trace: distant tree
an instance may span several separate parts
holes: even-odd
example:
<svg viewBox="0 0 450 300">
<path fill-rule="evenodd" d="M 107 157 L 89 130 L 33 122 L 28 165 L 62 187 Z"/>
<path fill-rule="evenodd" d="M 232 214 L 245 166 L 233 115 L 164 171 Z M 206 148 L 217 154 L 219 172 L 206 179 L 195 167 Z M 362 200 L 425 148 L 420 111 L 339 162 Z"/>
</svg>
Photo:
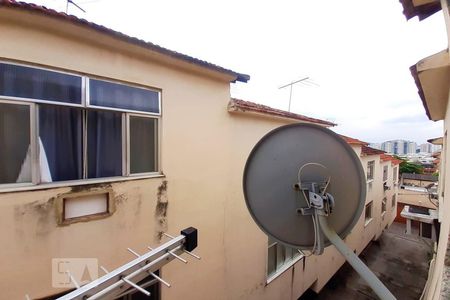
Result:
<svg viewBox="0 0 450 300">
<path fill-rule="evenodd" d="M 396 155 L 394 155 L 394 158 L 401 160 L 399 171 L 400 174 L 404 173 L 408 173 L 423 174 L 424 172 L 424 168 L 422 165 L 414 163 L 408 162 L 407 160 Z"/>
<path fill-rule="evenodd" d="M 407 161 L 403 161 L 400 163 L 400 167 L 399 170 L 400 174 L 404 173 L 408 173 L 423 174 L 424 168 L 422 165 L 408 162 Z"/>
</svg>

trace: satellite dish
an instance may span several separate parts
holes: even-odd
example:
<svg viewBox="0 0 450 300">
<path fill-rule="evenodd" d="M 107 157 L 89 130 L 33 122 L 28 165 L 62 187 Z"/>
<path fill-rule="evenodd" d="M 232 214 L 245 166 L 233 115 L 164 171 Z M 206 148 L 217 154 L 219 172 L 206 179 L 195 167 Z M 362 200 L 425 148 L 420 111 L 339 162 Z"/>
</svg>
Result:
<svg viewBox="0 0 450 300">
<path fill-rule="evenodd" d="M 334 132 L 318 125 L 300 123 L 280 127 L 266 134 L 256 145 L 251 152 L 245 166 L 243 181 L 243 187 L 246 204 L 252 217 L 262 231 L 279 242 L 295 248 L 311 250 L 313 254 L 320 255 L 327 246 L 333 244 L 356 270 L 368 283 L 381 299 L 396 299 L 379 280 L 345 244 L 343 240 L 350 232 L 359 219 L 365 205 L 366 191 L 366 179 L 359 158 L 350 146 Z"/>
</svg>

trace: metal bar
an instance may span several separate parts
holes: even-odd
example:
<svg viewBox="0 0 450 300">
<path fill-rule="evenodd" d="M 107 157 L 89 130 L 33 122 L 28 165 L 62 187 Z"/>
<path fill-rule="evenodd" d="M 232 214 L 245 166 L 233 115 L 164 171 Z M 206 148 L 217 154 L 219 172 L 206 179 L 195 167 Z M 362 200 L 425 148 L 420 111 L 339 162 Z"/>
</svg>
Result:
<svg viewBox="0 0 450 300">
<path fill-rule="evenodd" d="M 148 252 L 124 265 L 93 281 L 74 291 L 59 298 L 59 300 L 80 299 L 86 296 L 94 295 L 94 299 L 99 298 L 95 295 L 99 294 L 106 289 L 109 289 L 108 293 L 114 288 L 119 286 L 124 283 L 120 281 L 120 276 L 132 275 L 126 279 L 129 279 L 155 265 L 167 263 L 173 255 L 172 255 L 166 251 L 177 251 L 183 249 L 183 244 L 185 240 L 185 236 L 181 235 L 173 239 L 158 247 L 152 251 Z M 149 260 L 151 262 L 143 267 L 140 266 L 144 263 Z"/>
<path fill-rule="evenodd" d="M 125 282 L 137 290 L 148 296 L 150 296 L 150 292 L 149 292 L 142 288 L 140 286 L 125 278 L 124 278 L 121 280 Z"/>
<path fill-rule="evenodd" d="M 158 282 L 156 279 L 151 279 L 151 280 L 146 282 L 142 284 L 141 285 L 142 288 L 145 288 L 154 284 Z M 128 290 L 116 296 L 114 296 L 114 299 L 118 299 L 124 296 L 134 292 L 133 288 Z"/>
<path fill-rule="evenodd" d="M 281 89 L 297 83 L 305 80 L 309 79 L 309 77 L 305 77 L 303 78 L 298 80 L 282 86 L 278 88 Z"/>
<path fill-rule="evenodd" d="M 80 287 L 80 285 L 78 283 L 73 277 L 69 271 L 66 271 L 66 273 L 67 273 L 69 277 L 71 282 L 72 282 L 78 290 Z"/>
<path fill-rule="evenodd" d="M 183 250 L 183 252 L 199 260 L 201 259 L 201 257 L 193 253 L 186 250 Z"/>
<path fill-rule="evenodd" d="M 395 296 L 389 291 L 386 287 L 374 274 L 359 258 L 344 242 L 337 234 L 328 224 L 327 217 L 319 215 L 318 217 L 320 226 L 324 234 L 329 240 L 345 258 L 354 269 L 366 282 L 372 289 L 377 295 L 380 299 L 385 300 L 396 300 Z"/>
<path fill-rule="evenodd" d="M 171 251 L 168 251 L 168 253 L 175 257 L 177 259 L 186 264 L 187 264 L 187 261 L 179 256 L 175 254 Z"/>
<path fill-rule="evenodd" d="M 151 267 L 156 264 L 170 257 L 170 253 L 168 252 L 153 261 L 147 265 L 137 270 L 125 277 L 127 279 L 129 279 L 135 276 L 140 273 L 144 272 Z M 91 300 L 100 299 L 104 296 L 108 294 L 117 287 L 118 287 L 123 283 L 120 281 L 118 281 L 102 290 L 94 295 L 88 298 L 87 299 L 87 300 Z M 176 248 L 177 250 L 182 248 L 182 244 Z M 68 298 L 71 299 L 73 298 Z"/>
<path fill-rule="evenodd" d="M 137 257 L 138 257 L 142 256 L 130 248 L 128 248 L 126 249 Z"/>
<path fill-rule="evenodd" d="M 171 285 L 160 277 L 152 272 L 150 272 L 151 277 L 152 276 L 159 281 L 168 287 L 171 287 Z"/>
<path fill-rule="evenodd" d="M 173 236 L 172 236 L 166 233 L 163 233 L 164 236 L 165 234 L 165 236 L 170 238 L 172 239 L 175 237 Z"/>
</svg>

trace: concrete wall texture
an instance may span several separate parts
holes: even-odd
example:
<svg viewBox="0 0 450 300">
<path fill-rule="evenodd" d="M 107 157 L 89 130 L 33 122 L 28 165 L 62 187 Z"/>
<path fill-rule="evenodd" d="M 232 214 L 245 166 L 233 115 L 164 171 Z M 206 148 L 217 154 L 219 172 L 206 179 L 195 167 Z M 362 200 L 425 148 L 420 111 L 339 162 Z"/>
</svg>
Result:
<svg viewBox="0 0 450 300">
<path fill-rule="evenodd" d="M 267 236 L 260 231 L 252 220 L 244 203 L 241 180 L 245 161 L 251 149 L 262 136 L 276 127 L 295 122 L 291 120 L 244 113 L 229 113 L 226 108 L 230 97 L 230 76 L 208 70 L 164 56 L 89 29 L 41 15 L 0 8 L 0 59 L 113 79 L 162 89 L 161 146 L 161 165 L 162 175 L 151 178 L 89 185 L 56 187 L 39 190 L 0 192 L 0 256 L 2 263 L 0 274 L 0 299 L 16 299 L 28 294 L 34 298 L 52 295 L 62 291 L 52 287 L 51 259 L 61 257 L 95 257 L 108 269 L 113 269 L 131 260 L 127 247 L 143 252 L 147 246 L 154 246 L 161 242 L 160 232 L 166 231 L 172 235 L 191 225 L 199 230 L 199 245 L 197 251 L 203 260 L 183 265 L 175 261 L 163 267 L 161 275 L 174 286 L 169 289 L 162 287 L 162 299 L 297 299 L 309 286 L 318 292 L 345 261 L 334 247 L 328 247 L 323 256 L 303 258 L 267 285 Z M 373 201 L 373 219 L 367 223 L 363 212 L 358 223 L 346 240 L 348 245 L 360 253 L 370 241 L 379 237 L 383 229 L 395 219 L 396 207 L 391 207 L 390 201 L 397 188 L 383 191 L 382 167 L 389 164 L 388 181 L 392 183 L 392 167 L 389 162 L 380 162 L 379 155 L 360 157 L 365 170 L 368 161 L 375 160 L 375 177 L 367 196 L 367 202 Z M 55 198 L 77 191 L 97 191 L 103 189 L 111 190 L 116 206 L 115 213 L 106 218 L 60 226 L 57 222 Z M 381 214 L 382 197 L 388 198 L 386 214 Z M 168 203 L 167 210 L 161 211 L 155 209 L 161 201 Z M 357 154 L 361 153 L 360 146 L 352 146 Z"/>
</svg>

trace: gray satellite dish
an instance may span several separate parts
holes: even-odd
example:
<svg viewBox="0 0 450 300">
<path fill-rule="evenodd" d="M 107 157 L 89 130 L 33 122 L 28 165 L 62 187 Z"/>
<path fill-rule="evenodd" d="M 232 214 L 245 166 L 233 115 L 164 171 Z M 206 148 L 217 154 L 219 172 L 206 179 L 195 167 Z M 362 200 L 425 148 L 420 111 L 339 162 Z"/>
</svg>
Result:
<svg viewBox="0 0 450 300">
<path fill-rule="evenodd" d="M 313 254 L 320 255 L 325 247 L 333 244 L 356 270 L 368 283 L 381 299 L 396 299 L 379 280 L 345 244 L 342 240 L 348 235 L 357 222 L 365 205 L 366 185 L 365 175 L 359 159 L 350 146 L 335 133 L 323 127 L 311 124 L 294 124 L 278 128 L 265 135 L 251 151 L 244 170 L 243 185 L 245 200 L 250 213 L 257 225 L 269 236 L 282 243 L 295 248 L 311 250 Z"/>
</svg>

